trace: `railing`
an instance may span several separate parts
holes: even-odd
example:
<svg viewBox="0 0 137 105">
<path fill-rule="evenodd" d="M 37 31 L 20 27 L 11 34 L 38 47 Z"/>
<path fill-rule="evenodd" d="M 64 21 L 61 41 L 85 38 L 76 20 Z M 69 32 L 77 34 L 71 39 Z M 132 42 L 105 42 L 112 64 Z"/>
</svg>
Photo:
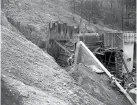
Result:
<svg viewBox="0 0 137 105">
<path fill-rule="evenodd" d="M 134 43 L 136 40 L 137 34 L 132 32 L 125 32 L 127 33 L 123 33 L 124 44 L 125 43 Z"/>
<path fill-rule="evenodd" d="M 133 32 L 119 32 L 115 33 L 108 33 L 104 35 L 104 46 L 108 46 L 114 48 L 112 47 L 117 47 L 121 49 L 123 48 L 123 44 L 126 43 L 132 43 L 137 42 L 137 33 Z"/>
</svg>

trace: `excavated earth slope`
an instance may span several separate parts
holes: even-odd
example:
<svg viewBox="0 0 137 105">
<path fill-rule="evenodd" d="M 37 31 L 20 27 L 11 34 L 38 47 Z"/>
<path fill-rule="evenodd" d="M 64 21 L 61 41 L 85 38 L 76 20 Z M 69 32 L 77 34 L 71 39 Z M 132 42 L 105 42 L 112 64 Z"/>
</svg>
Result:
<svg viewBox="0 0 137 105">
<path fill-rule="evenodd" d="M 20 35 L 3 26 L 2 27 L 2 101 L 3 105 L 55 105 L 86 105 L 103 105 L 103 103 L 92 96 L 86 93 L 83 89 L 78 86 L 77 85 L 73 79 L 67 74 L 67 72 L 59 67 L 52 57 L 45 53 L 35 45 L 30 42 L 24 38 Z"/>
<path fill-rule="evenodd" d="M 109 94 L 113 94 L 111 90 L 110 92 L 103 90 L 105 92 L 96 93 L 103 89 L 107 87 L 104 85 L 98 85 L 101 84 L 97 82 L 95 73 L 91 76 L 93 76 L 92 81 L 96 81 L 96 85 L 90 80 L 84 83 L 90 84 L 91 90 L 87 89 L 85 85 L 81 84 L 80 83 L 81 87 L 71 78 L 76 76 L 69 76 L 67 72 L 58 66 L 54 59 L 46 53 L 36 46 L 41 42 L 46 42 L 48 34 L 48 23 L 51 21 L 55 21 L 57 20 L 66 22 L 71 25 L 78 22 L 80 18 L 77 15 L 73 20 L 74 15 L 65 10 L 60 6 L 56 5 L 56 0 L 2 0 L 2 42 L 2 60 L 1 58 L 2 64 L 1 63 L 2 69 L 2 105 L 103 105 L 107 104 L 108 105 L 115 105 L 113 104 L 121 105 L 131 105 L 126 101 L 122 100 L 126 98 L 121 95 L 117 103 L 117 98 L 113 98 L 118 95 L 116 94 L 112 95 L 113 99 Z M 79 73 L 74 74 L 79 76 Z M 120 103 L 125 102 L 125 104 Z M 121 101 L 120 98 L 123 98 Z M 93 83 L 93 87 L 91 84 Z M 54 3 L 51 2 L 54 1 Z"/>
<path fill-rule="evenodd" d="M 5 20 L 5 22 L 3 18 L 2 25 L 2 104 L 5 105 L 61 105 L 104 105 L 130 105 L 121 94 L 117 95 L 113 92 L 106 89 L 108 89 L 112 90 L 108 83 L 104 85 L 105 84 L 97 81 L 100 81 L 99 76 L 94 73 L 91 74 L 93 75 L 86 75 L 89 73 L 79 72 L 75 72 L 74 74 L 78 76 L 75 76 L 73 74 L 71 78 L 68 73 L 64 70 L 59 67 L 53 58 L 43 51 L 20 34 L 19 35 L 18 31 Z M 83 79 L 82 85 L 81 83 L 80 85 L 78 82 L 75 78 L 80 76 L 79 73 Z M 108 81 L 105 75 L 100 77 L 103 81 Z M 81 67 L 81 71 L 85 71 L 85 68 Z M 73 76 L 75 80 L 77 81 L 75 82 L 72 78 Z M 83 86 L 81 88 L 79 85 Z M 90 90 L 89 88 L 88 86 L 90 86 Z M 91 76 L 91 78 L 88 77 Z"/>
<path fill-rule="evenodd" d="M 78 70 L 71 70 L 74 72 L 70 72 L 70 74 L 76 81 L 84 90 L 95 98 L 96 98 L 107 105 L 131 105 L 129 101 L 127 99 L 118 89 L 118 88 L 115 87 L 114 89 L 112 86 L 110 80 L 105 73 L 101 74 L 97 74 L 93 69 L 81 63 L 78 66 Z"/>
<path fill-rule="evenodd" d="M 10 23 L 14 26 L 29 40 L 37 45 L 38 45 L 43 41 L 45 41 L 46 42 L 48 38 L 48 27 L 50 22 L 53 22 L 58 21 L 66 23 L 69 25 L 76 25 L 79 23 L 80 19 L 80 17 L 69 12 L 61 6 L 64 4 L 61 4 L 62 2 L 57 0 L 2 0 L 2 10 L 4 11 L 5 15 Z M 66 4 L 65 1 L 63 3 Z M 58 3 L 56 2 L 58 1 Z M 60 4 L 58 4 L 59 2 Z"/>
</svg>

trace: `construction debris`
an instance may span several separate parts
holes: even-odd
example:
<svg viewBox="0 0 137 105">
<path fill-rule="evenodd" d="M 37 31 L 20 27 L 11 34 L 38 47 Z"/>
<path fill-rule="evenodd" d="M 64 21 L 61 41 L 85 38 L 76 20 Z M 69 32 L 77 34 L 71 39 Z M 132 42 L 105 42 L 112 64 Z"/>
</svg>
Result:
<svg viewBox="0 0 137 105">
<path fill-rule="evenodd" d="M 126 58 L 124 58 L 125 49 L 123 47 L 123 33 L 118 31 L 114 32 L 106 33 L 102 32 L 99 34 L 100 29 L 108 31 L 114 31 L 104 27 L 98 28 L 101 26 L 97 25 L 91 24 L 87 27 L 87 21 L 76 15 L 59 6 L 51 0 L 18 0 L 14 1 L 2 0 L 2 11 L 4 11 L 2 15 L 2 74 L 2 104 L 5 105 L 48 105 L 95 105 L 135 105 L 135 97 L 132 97 L 133 92 L 135 91 L 136 85 L 135 73 L 131 72 L 132 68 L 132 54 Z M 134 35 L 130 33 L 132 37 L 128 39 L 129 33 L 127 33 L 125 39 L 128 47 L 132 48 L 134 40 Z M 87 28 L 88 32 L 95 32 L 93 33 L 87 33 L 82 30 L 83 26 Z M 125 73 L 123 73 L 123 63 L 125 67 Z M 132 42 L 132 46 L 129 46 L 129 42 Z M 66 71 L 63 69 L 68 69 Z M 67 5 L 66 0 L 65 3 Z M 4 13 L 7 15 L 3 15 Z M 130 68 L 127 66 L 131 66 Z M 128 62 L 127 64 L 126 59 Z"/>
<path fill-rule="evenodd" d="M 77 62 L 78 61 L 74 61 L 78 63 L 75 64 L 76 65 L 79 63 L 80 62 L 84 63 L 85 65 L 86 61 L 86 60 L 90 60 L 91 61 L 91 58 L 93 62 L 90 62 L 91 63 L 102 69 L 109 77 L 110 79 L 111 77 L 111 83 L 116 85 L 124 95 L 125 95 L 132 105 L 135 105 L 135 103 L 126 91 L 125 89 L 124 91 L 124 89 L 119 83 L 116 78 L 112 75 L 110 73 L 99 61 L 94 55 L 85 45 L 83 42 L 79 42 L 76 44 L 80 44 L 77 46 L 81 46 L 77 48 L 81 49 L 78 51 L 82 52 L 80 54 L 82 55 L 77 55 L 75 55 L 77 59 L 74 60 L 77 60 L 78 58 L 78 56 L 80 57 L 81 60 L 82 61 Z M 84 57 L 82 56 L 86 54 L 87 56 L 87 53 L 90 57 L 90 59 L 82 58 L 81 57 Z M 78 66 L 76 66 L 74 66 L 76 67 Z M 78 68 L 74 68 L 76 69 Z"/>
</svg>

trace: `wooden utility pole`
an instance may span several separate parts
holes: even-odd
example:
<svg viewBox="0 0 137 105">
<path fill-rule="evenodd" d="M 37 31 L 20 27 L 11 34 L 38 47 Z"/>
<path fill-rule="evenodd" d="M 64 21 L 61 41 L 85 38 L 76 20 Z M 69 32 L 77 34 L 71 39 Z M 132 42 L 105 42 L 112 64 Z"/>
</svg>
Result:
<svg viewBox="0 0 137 105">
<path fill-rule="evenodd" d="M 81 0 L 81 8 L 80 15 L 82 19 L 82 14 L 83 4 L 83 0 Z"/>
<path fill-rule="evenodd" d="M 113 1 L 113 0 L 111 0 L 111 9 L 112 11 Z"/>
<path fill-rule="evenodd" d="M 73 0 L 74 12 L 75 14 L 76 10 L 76 5 L 75 0 Z"/>
<path fill-rule="evenodd" d="M 123 31 L 123 27 L 124 19 L 123 21 L 124 9 L 123 0 L 122 1 L 122 12 L 120 13 L 122 13 L 121 17 L 121 21 L 122 25 L 121 23 L 122 27 L 121 27 Z"/>
<path fill-rule="evenodd" d="M 82 55 L 79 55 L 80 49 L 80 42 L 77 42 L 76 47 L 75 55 L 74 62 L 74 70 L 77 70 L 78 66 L 77 63 L 78 65 L 78 56 L 80 56 Z"/>
</svg>

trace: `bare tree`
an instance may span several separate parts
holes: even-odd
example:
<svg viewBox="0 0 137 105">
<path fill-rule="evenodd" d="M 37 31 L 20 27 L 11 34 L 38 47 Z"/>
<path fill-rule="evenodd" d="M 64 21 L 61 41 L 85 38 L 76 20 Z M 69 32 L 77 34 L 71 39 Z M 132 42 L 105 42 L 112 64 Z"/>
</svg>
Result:
<svg viewBox="0 0 137 105">
<path fill-rule="evenodd" d="M 74 0 L 73 1 L 74 12 L 75 14 L 76 8 L 76 1 Z"/>
</svg>

